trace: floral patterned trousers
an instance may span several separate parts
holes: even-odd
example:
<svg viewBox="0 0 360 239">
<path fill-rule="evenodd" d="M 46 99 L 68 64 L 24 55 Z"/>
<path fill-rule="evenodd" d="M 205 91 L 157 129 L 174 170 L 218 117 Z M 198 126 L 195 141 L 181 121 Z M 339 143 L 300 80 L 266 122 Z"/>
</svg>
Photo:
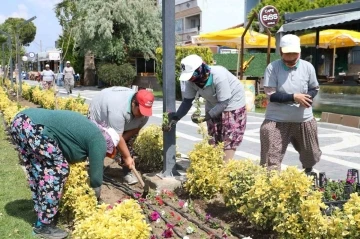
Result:
<svg viewBox="0 0 360 239">
<path fill-rule="evenodd" d="M 214 119 L 207 121 L 208 133 L 211 137 L 209 141 L 210 144 L 215 145 L 222 142 L 224 143 L 224 150 L 235 150 L 242 142 L 246 127 L 246 122 L 247 116 L 245 107 L 244 107 L 231 111 L 224 111 L 218 119 Z"/>
<path fill-rule="evenodd" d="M 58 210 L 59 204 L 62 194 L 63 188 L 69 173 L 69 165 L 55 141 L 42 134 L 43 126 L 44 125 L 34 124 L 29 117 L 23 114 L 18 114 L 11 123 L 11 134 L 14 141 L 17 144 L 21 159 L 24 161 L 25 167 L 28 174 L 28 180 L 32 193 L 32 197 L 34 204 L 34 208 L 37 214 L 38 219 L 44 224 L 48 224 L 52 222 Z"/>
</svg>

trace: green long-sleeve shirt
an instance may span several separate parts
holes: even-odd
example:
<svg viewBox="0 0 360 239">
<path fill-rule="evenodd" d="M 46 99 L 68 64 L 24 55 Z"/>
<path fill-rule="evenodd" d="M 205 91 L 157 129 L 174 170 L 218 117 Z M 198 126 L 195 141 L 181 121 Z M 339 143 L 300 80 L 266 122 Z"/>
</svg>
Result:
<svg viewBox="0 0 360 239">
<path fill-rule="evenodd" d="M 77 162 L 85 160 L 88 156 L 89 159 L 90 171 L 90 183 L 91 187 L 97 187 L 101 186 L 103 178 L 103 164 L 106 153 L 106 142 L 101 132 L 96 125 L 84 116 L 76 112 L 64 110 L 55 110 L 37 109 L 33 108 L 24 110 L 20 113 L 27 115 L 34 123 L 44 125 L 43 134 L 56 141 L 58 144 L 65 158 L 69 162 Z"/>
</svg>

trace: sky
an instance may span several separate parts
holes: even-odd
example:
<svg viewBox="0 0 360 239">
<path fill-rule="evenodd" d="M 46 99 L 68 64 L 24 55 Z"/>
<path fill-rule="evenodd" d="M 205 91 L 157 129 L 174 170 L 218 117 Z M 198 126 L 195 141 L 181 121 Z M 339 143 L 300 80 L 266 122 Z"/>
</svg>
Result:
<svg viewBox="0 0 360 239">
<path fill-rule="evenodd" d="M 0 24 L 4 22 L 8 17 L 16 17 L 23 18 L 26 20 L 36 15 L 36 19 L 33 22 L 37 28 L 37 30 L 34 42 L 30 44 L 27 48 L 27 52 L 33 52 L 35 53 L 40 52 L 40 41 L 42 44 L 42 50 L 50 49 L 55 47 L 55 42 L 62 33 L 62 29 L 55 15 L 54 8 L 55 4 L 62 0 L 0 0 L 1 4 L 0 11 Z"/>
</svg>

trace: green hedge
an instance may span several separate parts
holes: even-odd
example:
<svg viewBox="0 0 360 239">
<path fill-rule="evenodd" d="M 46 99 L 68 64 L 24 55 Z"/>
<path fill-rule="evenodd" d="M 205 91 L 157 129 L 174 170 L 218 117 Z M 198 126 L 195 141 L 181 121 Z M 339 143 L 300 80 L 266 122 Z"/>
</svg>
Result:
<svg viewBox="0 0 360 239">
<path fill-rule="evenodd" d="M 98 73 L 100 80 L 111 86 L 123 86 L 127 87 L 131 86 L 132 83 L 136 76 L 136 71 L 132 65 L 128 63 L 122 64 L 124 65 L 119 65 L 111 63 L 104 63 L 99 66 Z"/>
<path fill-rule="evenodd" d="M 251 61 L 249 66 L 246 71 L 245 70 L 244 76 L 260 77 L 263 77 L 265 69 L 266 69 L 267 65 L 267 53 L 245 53 L 244 56 L 244 62 L 248 60 L 251 56 L 255 56 L 253 60 Z M 226 68 L 231 71 L 237 71 L 238 54 L 214 54 L 213 58 L 216 62 L 216 65 L 220 65 L 225 67 Z M 280 59 L 280 55 L 275 53 L 271 53 L 270 56 L 270 61 L 274 61 L 278 59 Z"/>
<path fill-rule="evenodd" d="M 320 85 L 320 91 L 321 93 L 338 94 L 342 93 L 343 94 L 349 94 L 351 95 L 360 94 L 360 86 L 345 86 L 327 85 Z"/>
<path fill-rule="evenodd" d="M 181 99 L 181 94 L 179 78 L 181 71 L 180 67 L 181 63 L 181 60 L 185 57 L 192 54 L 196 54 L 200 56 L 207 63 L 211 64 L 213 60 L 213 55 L 211 50 L 207 47 L 176 47 L 175 58 L 175 68 L 176 66 L 175 72 L 174 81 L 176 81 L 176 97 L 177 99 Z M 162 63 L 163 53 L 162 48 L 158 48 L 156 51 L 156 58 L 157 62 L 156 71 L 156 76 L 159 83 L 162 87 L 163 82 L 162 77 Z"/>
</svg>

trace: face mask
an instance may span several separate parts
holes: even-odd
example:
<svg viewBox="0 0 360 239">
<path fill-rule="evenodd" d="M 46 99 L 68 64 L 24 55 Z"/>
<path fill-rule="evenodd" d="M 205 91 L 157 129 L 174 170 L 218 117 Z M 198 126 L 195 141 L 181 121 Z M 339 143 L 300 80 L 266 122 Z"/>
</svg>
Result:
<svg viewBox="0 0 360 239">
<path fill-rule="evenodd" d="M 193 82 L 197 84 L 205 84 L 210 74 L 210 68 L 207 64 L 203 63 L 202 64 L 199 68 L 194 71 L 193 75 L 190 79 L 189 81 Z"/>
<path fill-rule="evenodd" d="M 298 61 L 300 57 L 297 58 L 297 59 L 289 61 L 287 61 L 283 59 L 282 59 L 285 65 L 289 67 L 294 67 Z"/>
</svg>

